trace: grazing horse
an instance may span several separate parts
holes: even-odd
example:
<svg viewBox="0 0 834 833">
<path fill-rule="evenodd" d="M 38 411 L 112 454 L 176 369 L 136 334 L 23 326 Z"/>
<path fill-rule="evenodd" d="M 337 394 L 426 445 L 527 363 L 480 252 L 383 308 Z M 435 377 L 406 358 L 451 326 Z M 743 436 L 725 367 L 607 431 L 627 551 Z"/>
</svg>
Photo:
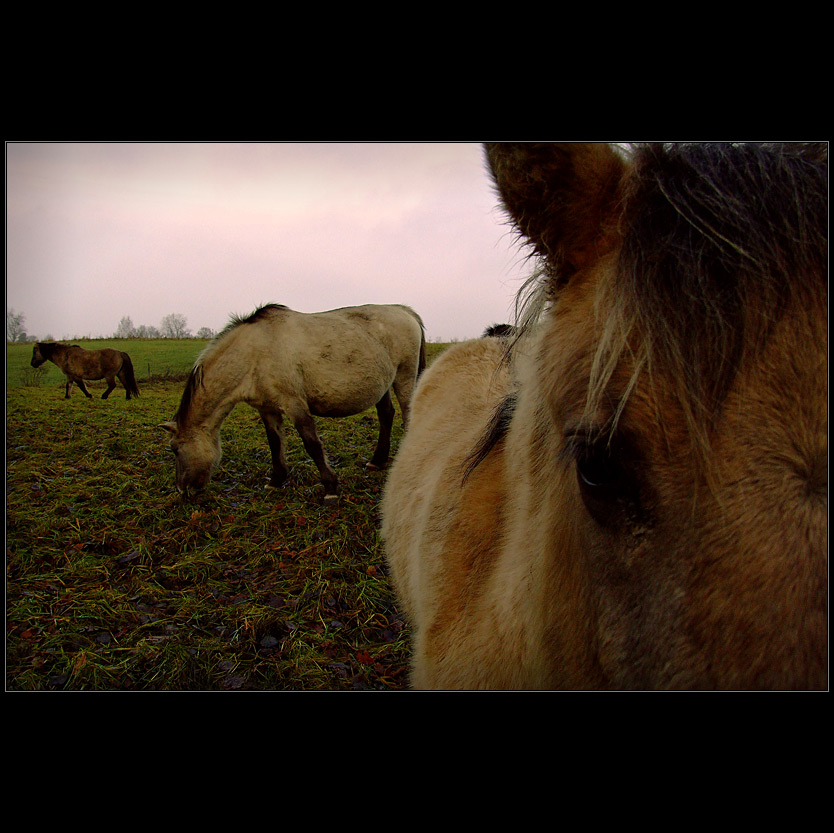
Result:
<svg viewBox="0 0 834 833">
<path fill-rule="evenodd" d="M 47 342 L 34 344 L 31 366 L 37 368 L 49 360 L 61 369 L 66 376 L 65 398 L 69 400 L 72 384 L 76 384 L 87 398 L 92 398 L 83 380 L 94 380 L 107 379 L 107 388 L 101 397 L 106 400 L 116 386 L 115 379 L 118 378 L 126 390 L 126 397 L 129 401 L 134 396 L 139 397 L 139 392 L 134 373 L 132 362 L 128 354 L 114 349 L 86 350 L 77 345 Z"/>
<path fill-rule="evenodd" d="M 176 457 L 176 487 L 182 495 L 205 488 L 221 457 L 220 426 L 237 403 L 244 402 L 258 410 L 265 428 L 272 457 L 271 485 L 278 486 L 287 478 L 288 469 L 284 453 L 283 418 L 288 417 L 299 433 L 306 450 L 319 469 L 327 501 L 338 498 L 338 480 L 326 457 L 312 417 L 342 417 L 358 414 L 375 404 L 380 424 L 378 442 L 368 467 L 379 470 L 387 466 L 394 412 L 390 391 L 392 386 L 400 405 L 404 424 L 408 423 L 411 397 L 417 377 L 425 366 L 425 338 L 422 319 L 408 307 L 397 305 L 367 305 L 309 314 L 272 304 L 258 309 L 246 319 L 235 317 L 198 358 L 186 384 L 175 420 L 162 425 L 170 434 L 170 447 Z"/>
<path fill-rule="evenodd" d="M 487 162 L 503 207 L 531 250 L 537 268 L 520 301 L 522 333 L 511 349 L 493 338 L 464 343 L 445 351 L 421 378 L 412 405 L 412 419 L 385 485 L 382 531 L 394 585 L 413 631 L 412 687 L 451 689 L 825 689 L 827 685 L 827 148 L 823 145 L 652 145 L 627 148 L 579 143 L 487 145 Z"/>
</svg>

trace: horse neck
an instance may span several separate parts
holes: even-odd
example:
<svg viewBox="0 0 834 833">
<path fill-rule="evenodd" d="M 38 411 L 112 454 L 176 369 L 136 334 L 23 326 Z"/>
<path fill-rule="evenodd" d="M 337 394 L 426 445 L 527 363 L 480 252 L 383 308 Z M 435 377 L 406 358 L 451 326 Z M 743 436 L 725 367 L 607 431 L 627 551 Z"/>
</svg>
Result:
<svg viewBox="0 0 834 833">
<path fill-rule="evenodd" d="M 66 356 L 69 348 L 66 344 L 56 343 L 45 350 L 42 344 L 40 350 L 45 359 L 51 361 L 62 370 L 66 363 Z"/>
<path fill-rule="evenodd" d="M 227 349 L 218 354 L 209 356 L 201 362 L 200 377 L 194 387 L 187 420 L 188 426 L 206 431 L 213 436 L 218 432 L 223 422 L 236 405 L 246 398 L 246 392 L 253 367 L 243 361 L 241 355 L 236 351 Z"/>
</svg>

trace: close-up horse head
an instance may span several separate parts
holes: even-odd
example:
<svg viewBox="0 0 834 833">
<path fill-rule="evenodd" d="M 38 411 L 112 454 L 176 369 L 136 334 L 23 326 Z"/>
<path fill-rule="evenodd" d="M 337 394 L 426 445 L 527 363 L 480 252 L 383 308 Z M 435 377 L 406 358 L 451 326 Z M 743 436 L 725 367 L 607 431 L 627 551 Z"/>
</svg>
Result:
<svg viewBox="0 0 834 833">
<path fill-rule="evenodd" d="M 815 145 L 688 144 L 629 147 L 571 144 L 488 144 L 484 155 L 501 204 L 535 264 L 520 302 L 519 331 L 508 348 L 491 338 L 452 347 L 424 374 L 415 394 L 411 422 L 388 482 L 383 505 L 383 531 L 394 583 L 413 628 L 413 686 L 430 688 L 813 689 L 827 686 L 827 148 Z"/>
</svg>

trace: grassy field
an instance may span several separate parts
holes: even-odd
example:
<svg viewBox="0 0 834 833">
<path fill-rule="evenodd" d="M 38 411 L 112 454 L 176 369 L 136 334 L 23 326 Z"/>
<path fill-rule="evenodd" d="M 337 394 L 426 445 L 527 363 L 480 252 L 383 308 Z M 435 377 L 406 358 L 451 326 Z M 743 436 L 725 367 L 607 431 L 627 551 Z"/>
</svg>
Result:
<svg viewBox="0 0 834 833">
<path fill-rule="evenodd" d="M 342 496 L 337 506 L 322 506 L 318 473 L 292 430 L 288 431 L 291 480 L 279 490 L 265 489 L 270 455 L 256 411 L 239 404 L 222 428 L 224 459 L 208 490 L 194 502 L 183 502 L 174 489 L 172 459 L 158 424 L 173 417 L 182 391 L 183 378 L 205 341 L 134 341 L 90 342 L 89 347 L 117 346 L 131 354 L 142 395 L 127 402 L 121 385 L 103 402 L 104 382 L 87 383 L 94 398 L 88 401 L 77 389 L 64 401 L 64 375 L 49 362 L 41 375 L 28 368 L 32 346 L 7 344 L 6 690 L 395 690 L 405 687 L 408 656 L 407 629 L 392 595 L 378 533 L 378 506 L 385 475 L 363 468 L 375 444 L 377 421 L 374 411 L 342 420 L 317 420 L 322 440 L 341 481 Z M 399 414 L 395 423 L 394 451 L 402 429 Z M 443 347 L 430 344 L 432 356 Z"/>
</svg>

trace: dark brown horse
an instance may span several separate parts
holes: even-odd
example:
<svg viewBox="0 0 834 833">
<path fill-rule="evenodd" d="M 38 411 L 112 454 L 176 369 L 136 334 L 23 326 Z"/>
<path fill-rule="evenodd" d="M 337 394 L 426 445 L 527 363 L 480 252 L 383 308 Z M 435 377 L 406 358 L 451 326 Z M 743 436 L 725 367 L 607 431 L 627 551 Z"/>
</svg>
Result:
<svg viewBox="0 0 834 833">
<path fill-rule="evenodd" d="M 827 153 L 825 145 L 703 145 L 617 147 L 581 144 L 488 145 L 487 160 L 508 217 L 529 243 L 539 266 L 528 291 L 523 330 L 509 356 L 500 340 L 482 339 L 448 348 L 422 376 L 413 399 L 412 417 L 385 488 L 382 529 L 394 583 L 413 630 L 413 686 L 438 688 L 823 689 L 827 686 Z"/>
<path fill-rule="evenodd" d="M 50 360 L 63 371 L 67 379 L 65 393 L 65 398 L 70 398 L 71 387 L 74 382 L 88 398 L 92 398 L 83 380 L 93 380 L 106 379 L 108 387 L 102 395 L 102 399 L 107 399 L 116 386 L 115 379 L 118 378 L 126 390 L 126 397 L 129 401 L 132 396 L 140 396 L 131 360 L 127 353 L 112 349 L 86 350 L 77 345 L 50 342 L 34 344 L 31 366 L 36 368 Z"/>
</svg>

